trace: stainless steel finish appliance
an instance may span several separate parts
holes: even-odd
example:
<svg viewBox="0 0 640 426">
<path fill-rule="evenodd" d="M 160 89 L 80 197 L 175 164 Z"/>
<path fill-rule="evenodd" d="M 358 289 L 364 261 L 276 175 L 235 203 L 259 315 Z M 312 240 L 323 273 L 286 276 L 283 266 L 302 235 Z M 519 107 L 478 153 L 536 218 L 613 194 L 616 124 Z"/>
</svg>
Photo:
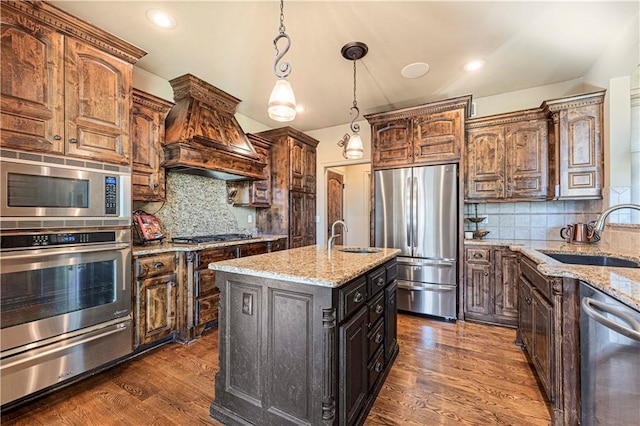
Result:
<svg viewBox="0 0 640 426">
<path fill-rule="evenodd" d="M 131 168 L 111 164 L 86 161 L 55 156 L 6 150 L 1 150 L 0 155 L 0 173 L 2 185 L 0 192 L 0 228 L 4 230 L 27 229 L 45 229 L 131 226 Z"/>
<path fill-rule="evenodd" d="M 582 407 L 582 425 L 640 425 L 640 312 L 628 307 L 602 292 L 582 282 L 580 288 L 581 303 L 580 326 Z"/>
<path fill-rule="evenodd" d="M 398 260 L 398 309 L 418 313 L 454 319 L 458 317 L 456 313 L 458 215 L 457 164 L 375 171 L 375 246 L 402 249 Z"/>
<path fill-rule="evenodd" d="M 1 351 L 0 374 L 2 391 L 1 402 L 3 406 L 11 402 L 131 353 L 132 349 L 131 304 L 131 229 L 104 229 L 96 231 L 67 231 L 61 232 L 3 233 L 0 237 L 0 312 L 1 324 L 0 341 Z"/>
</svg>

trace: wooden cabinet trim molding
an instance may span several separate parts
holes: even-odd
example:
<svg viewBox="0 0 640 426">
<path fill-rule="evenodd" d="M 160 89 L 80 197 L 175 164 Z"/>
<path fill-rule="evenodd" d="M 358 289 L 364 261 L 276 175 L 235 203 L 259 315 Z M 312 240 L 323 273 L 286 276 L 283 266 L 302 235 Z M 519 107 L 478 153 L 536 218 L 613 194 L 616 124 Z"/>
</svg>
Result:
<svg viewBox="0 0 640 426">
<path fill-rule="evenodd" d="M 556 112 L 568 108 L 577 108 L 581 107 L 601 104 L 604 102 L 605 90 L 593 92 L 568 97 L 544 101 L 541 107 L 551 112 Z"/>
<path fill-rule="evenodd" d="M 364 117 L 371 125 L 392 120 L 410 118 L 421 115 L 444 112 L 463 108 L 465 111 L 465 117 L 469 117 L 471 104 L 472 95 L 466 95 L 464 96 L 438 101 L 422 105 L 386 112 L 365 115 Z"/>
<path fill-rule="evenodd" d="M 499 125 L 503 125 L 513 123 L 517 123 L 525 121 L 540 120 L 544 120 L 548 118 L 546 112 L 541 108 L 537 108 L 533 109 L 529 109 L 482 117 L 467 119 L 465 123 L 465 129 L 473 129 Z"/>
<path fill-rule="evenodd" d="M 119 58 L 124 60 L 129 63 L 134 64 L 147 53 L 143 50 L 105 31 L 67 13 L 50 4 L 41 1 L 35 2 L 31 2 L 11 0 L 2 1 L 2 7 L 16 10 L 45 23 L 59 32 L 81 40 L 99 49 Z"/>
</svg>

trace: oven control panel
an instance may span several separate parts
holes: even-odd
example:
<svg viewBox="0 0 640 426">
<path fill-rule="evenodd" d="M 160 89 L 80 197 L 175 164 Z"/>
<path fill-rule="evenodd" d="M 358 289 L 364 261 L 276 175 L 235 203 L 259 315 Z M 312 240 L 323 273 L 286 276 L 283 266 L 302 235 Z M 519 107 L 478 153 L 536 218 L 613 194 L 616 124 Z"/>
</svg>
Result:
<svg viewBox="0 0 640 426">
<path fill-rule="evenodd" d="M 117 178 L 112 176 L 105 176 L 105 215 L 117 215 Z"/>
<path fill-rule="evenodd" d="M 0 236 L 0 245 L 1 249 L 12 249 L 51 246 L 104 243 L 116 241 L 116 236 L 114 231 L 98 231 L 96 232 L 53 233 L 24 234 L 6 235 Z"/>
</svg>

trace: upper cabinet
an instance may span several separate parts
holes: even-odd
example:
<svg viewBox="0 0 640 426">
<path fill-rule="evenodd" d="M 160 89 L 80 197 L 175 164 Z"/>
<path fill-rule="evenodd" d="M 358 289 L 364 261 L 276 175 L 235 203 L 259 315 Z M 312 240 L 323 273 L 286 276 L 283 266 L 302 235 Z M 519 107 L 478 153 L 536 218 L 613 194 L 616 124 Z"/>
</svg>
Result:
<svg viewBox="0 0 640 426">
<path fill-rule="evenodd" d="M 558 200 L 569 199 L 602 199 L 604 153 L 602 137 L 603 123 L 603 106 L 605 90 L 586 94 L 543 102 L 543 106 L 551 115 L 550 145 L 556 154 L 550 163 L 550 181 L 553 198 Z"/>
<path fill-rule="evenodd" d="M 465 198 L 470 201 L 508 201 L 546 199 L 548 187 L 548 119 L 541 109 L 534 109 L 468 120 L 466 125 L 467 129 L 467 148 L 465 174 Z"/>
<path fill-rule="evenodd" d="M 2 134 L 0 139 L 2 147 L 57 154 L 127 165 L 131 165 L 131 149 L 129 131 L 133 65 L 145 52 L 44 2 L 30 2 L 7 1 L 3 3 L 1 30 L 2 38 L 1 86 Z"/>
<path fill-rule="evenodd" d="M 471 99 L 471 95 L 426 104 L 420 106 L 364 116 L 371 125 L 372 151 L 372 168 L 379 169 L 444 163 L 460 161 L 464 136 L 465 119 L 468 115 Z"/>
<path fill-rule="evenodd" d="M 256 135 L 248 133 L 247 137 L 252 144 L 261 162 L 266 164 L 263 173 L 263 179 L 254 181 L 227 181 L 227 188 L 230 199 L 234 206 L 261 207 L 268 207 L 271 203 L 271 161 L 270 150 L 272 143 L 266 139 Z"/>
<path fill-rule="evenodd" d="M 165 118 L 173 103 L 136 89 L 133 89 L 133 104 L 131 118 L 131 133 L 133 158 L 132 165 L 132 195 L 134 201 L 163 201 L 165 197 L 165 175 L 164 170 L 161 166 L 164 156 L 162 145 L 164 141 L 165 128 L 164 124 Z"/>
</svg>

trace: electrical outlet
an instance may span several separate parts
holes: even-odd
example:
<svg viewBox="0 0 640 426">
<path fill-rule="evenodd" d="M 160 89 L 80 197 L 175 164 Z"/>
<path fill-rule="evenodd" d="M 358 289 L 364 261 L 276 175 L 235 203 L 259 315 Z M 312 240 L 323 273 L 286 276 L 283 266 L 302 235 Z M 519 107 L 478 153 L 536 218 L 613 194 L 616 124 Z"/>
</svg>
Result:
<svg viewBox="0 0 640 426">
<path fill-rule="evenodd" d="M 253 218 L 251 214 L 250 213 L 247 217 L 247 223 L 251 223 L 253 222 Z"/>
<path fill-rule="evenodd" d="M 315 223 L 320 223 L 320 216 L 316 215 L 314 219 L 315 219 Z"/>
<path fill-rule="evenodd" d="M 252 315 L 253 311 L 253 295 L 248 293 L 243 293 L 242 296 L 242 313 L 246 314 L 247 315 Z"/>
</svg>

